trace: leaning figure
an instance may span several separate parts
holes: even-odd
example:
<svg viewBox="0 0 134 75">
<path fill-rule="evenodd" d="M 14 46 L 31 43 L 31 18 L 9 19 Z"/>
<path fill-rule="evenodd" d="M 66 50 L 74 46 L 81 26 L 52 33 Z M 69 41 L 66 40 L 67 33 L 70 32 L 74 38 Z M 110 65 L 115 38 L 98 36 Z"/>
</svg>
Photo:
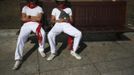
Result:
<svg viewBox="0 0 134 75">
<path fill-rule="evenodd" d="M 73 47 L 70 53 L 71 55 L 75 57 L 75 58 L 80 60 L 81 58 L 82 57 L 78 54 L 76 52 L 78 48 L 79 43 L 82 36 L 82 35 L 81 31 L 80 31 L 72 25 L 73 20 L 72 17 L 72 12 L 71 8 L 67 7 L 66 6 L 66 0 L 56 0 L 57 6 L 58 7 L 56 7 L 52 10 L 51 17 L 51 23 L 55 24 L 54 25 L 53 27 L 48 34 L 48 40 L 50 45 L 51 53 L 49 57 L 48 56 L 47 60 L 51 60 L 55 57 L 57 53 L 55 52 L 57 52 L 55 40 L 56 36 L 60 34 L 62 32 L 63 32 L 69 35 L 70 37 L 71 35 L 74 39 L 73 43 Z"/>
<path fill-rule="evenodd" d="M 45 57 L 44 49 L 45 39 L 45 32 L 41 26 L 41 20 L 43 12 L 43 9 L 39 6 L 37 4 L 37 0 L 27 0 L 27 4 L 22 8 L 22 12 L 21 19 L 24 23 L 21 28 L 20 33 L 18 37 L 16 49 L 15 54 L 15 63 L 12 69 L 15 70 L 19 67 L 22 61 L 23 57 L 23 52 L 24 44 L 27 40 L 30 33 L 32 32 L 36 33 L 39 45 L 39 46 L 38 50 L 42 57 Z"/>
</svg>

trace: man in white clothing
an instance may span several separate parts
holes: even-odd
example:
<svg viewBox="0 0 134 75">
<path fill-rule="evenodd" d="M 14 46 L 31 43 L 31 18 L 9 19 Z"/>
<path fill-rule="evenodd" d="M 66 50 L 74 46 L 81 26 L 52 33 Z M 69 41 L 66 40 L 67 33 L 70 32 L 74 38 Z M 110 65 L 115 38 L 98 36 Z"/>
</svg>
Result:
<svg viewBox="0 0 134 75">
<path fill-rule="evenodd" d="M 82 35 L 81 31 L 80 31 L 71 25 L 72 21 L 73 23 L 72 16 L 72 10 L 68 7 L 66 5 L 66 1 L 64 0 L 56 0 L 56 2 L 58 6 L 52 10 L 51 17 L 51 22 L 55 24 L 54 25 L 53 27 L 48 34 L 48 40 L 50 45 L 51 53 L 49 57 L 48 56 L 47 60 L 52 60 L 56 55 L 56 48 L 55 37 L 61 33 L 62 32 L 63 32 L 73 37 L 74 37 L 73 48 L 71 51 L 71 55 L 75 57 L 75 58 L 80 60 L 81 58 L 82 57 L 78 54 L 76 52 L 77 49 Z"/>
<path fill-rule="evenodd" d="M 24 23 L 21 28 L 20 33 L 18 37 L 16 49 L 15 54 L 15 61 L 16 61 L 12 69 L 15 70 L 19 67 L 22 61 L 23 55 L 23 50 L 24 44 L 27 40 L 30 33 L 32 32 L 36 33 L 39 45 L 39 46 L 38 50 L 42 57 L 45 57 L 44 49 L 45 37 L 45 32 L 41 26 L 41 23 L 40 22 L 42 17 L 43 11 L 41 7 L 36 4 L 38 2 L 35 0 L 27 0 L 27 4 L 22 8 L 22 14 L 21 19 Z"/>
</svg>

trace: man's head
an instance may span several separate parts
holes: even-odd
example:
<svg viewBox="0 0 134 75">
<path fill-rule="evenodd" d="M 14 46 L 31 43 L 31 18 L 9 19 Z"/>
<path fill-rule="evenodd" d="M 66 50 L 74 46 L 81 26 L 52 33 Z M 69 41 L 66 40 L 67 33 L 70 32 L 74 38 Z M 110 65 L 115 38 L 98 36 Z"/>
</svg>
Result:
<svg viewBox="0 0 134 75">
<path fill-rule="evenodd" d="M 30 8 L 35 8 L 37 5 L 37 0 L 27 0 L 27 6 Z"/>
<path fill-rule="evenodd" d="M 64 9 L 66 6 L 66 4 L 67 0 L 55 0 L 55 1 L 58 6 L 58 8 Z"/>
</svg>

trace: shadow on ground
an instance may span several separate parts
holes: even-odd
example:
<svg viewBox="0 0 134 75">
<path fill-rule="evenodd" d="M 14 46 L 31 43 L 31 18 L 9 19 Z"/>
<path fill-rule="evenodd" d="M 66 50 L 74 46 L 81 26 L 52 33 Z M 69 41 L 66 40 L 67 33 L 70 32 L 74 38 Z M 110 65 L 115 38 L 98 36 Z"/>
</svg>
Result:
<svg viewBox="0 0 134 75">
<path fill-rule="evenodd" d="M 85 32 L 84 31 L 82 40 L 86 42 L 95 42 L 108 41 L 122 41 L 131 40 L 129 38 L 122 33 L 95 33 Z"/>
</svg>

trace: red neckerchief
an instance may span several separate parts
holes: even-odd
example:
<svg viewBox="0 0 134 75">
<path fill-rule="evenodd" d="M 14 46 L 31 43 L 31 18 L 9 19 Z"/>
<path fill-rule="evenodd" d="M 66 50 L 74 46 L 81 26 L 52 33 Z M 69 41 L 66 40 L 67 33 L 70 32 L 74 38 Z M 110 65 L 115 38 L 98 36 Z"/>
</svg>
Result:
<svg viewBox="0 0 134 75">
<path fill-rule="evenodd" d="M 37 5 L 36 4 L 32 7 L 29 5 L 31 4 L 27 4 L 28 7 L 32 9 L 36 7 Z"/>
</svg>

